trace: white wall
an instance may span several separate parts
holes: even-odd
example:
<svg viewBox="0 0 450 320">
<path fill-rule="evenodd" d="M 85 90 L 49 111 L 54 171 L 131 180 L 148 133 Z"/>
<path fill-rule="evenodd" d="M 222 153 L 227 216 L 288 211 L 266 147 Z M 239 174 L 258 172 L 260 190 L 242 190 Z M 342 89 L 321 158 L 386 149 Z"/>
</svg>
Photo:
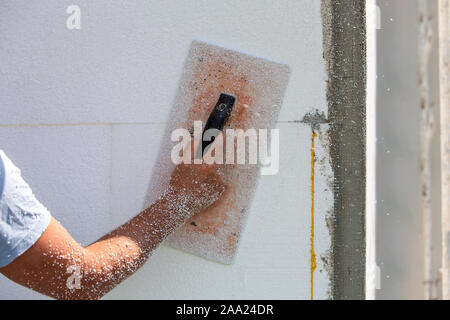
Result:
<svg viewBox="0 0 450 320">
<path fill-rule="evenodd" d="M 119 1 L 3 0 L 0 7 L 0 146 L 18 166 L 38 197 L 79 242 L 88 244 L 140 211 L 147 186 L 190 43 L 195 38 L 287 64 L 291 67 L 291 75 L 278 123 L 280 131 L 280 170 L 278 175 L 261 177 L 234 265 L 225 266 L 164 246 L 160 247 L 145 266 L 105 297 L 108 298 L 310 298 L 310 239 L 311 217 L 310 164 L 311 128 L 299 122 L 307 112 L 317 109 L 327 113 L 325 63 L 323 59 L 320 0 L 228 1 Z M 329 281 L 322 258 L 331 245 L 325 218 L 332 205 L 329 163 L 325 132 L 323 127 L 317 145 L 315 212 L 315 247 L 319 265 L 314 275 L 314 298 L 326 298 Z M 0 298 L 42 298 L 38 295 L 16 285 L 0 276 Z M 81 9 L 81 30 L 67 30 L 66 25 L 66 7 L 76 3 Z"/>
</svg>

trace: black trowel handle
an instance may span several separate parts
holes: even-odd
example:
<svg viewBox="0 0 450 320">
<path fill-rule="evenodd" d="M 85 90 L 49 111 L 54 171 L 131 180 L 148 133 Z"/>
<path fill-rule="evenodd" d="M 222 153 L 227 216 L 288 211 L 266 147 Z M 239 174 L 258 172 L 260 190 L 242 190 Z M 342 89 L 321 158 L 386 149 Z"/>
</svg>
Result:
<svg viewBox="0 0 450 320">
<path fill-rule="evenodd" d="M 210 141 L 205 141 L 204 137 L 206 132 L 210 129 L 215 129 L 221 131 L 231 114 L 233 106 L 235 102 L 235 97 L 227 94 L 222 93 L 219 98 L 205 125 L 202 136 L 202 156 L 206 149 L 214 140 L 216 135 L 211 137 Z"/>
</svg>

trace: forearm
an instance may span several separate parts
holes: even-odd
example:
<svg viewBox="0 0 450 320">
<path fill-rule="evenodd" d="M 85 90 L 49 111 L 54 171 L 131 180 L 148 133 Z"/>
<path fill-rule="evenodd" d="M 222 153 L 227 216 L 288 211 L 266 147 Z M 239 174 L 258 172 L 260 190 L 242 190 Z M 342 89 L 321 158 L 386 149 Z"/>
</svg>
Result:
<svg viewBox="0 0 450 320">
<path fill-rule="evenodd" d="M 166 237 L 193 215 L 215 202 L 225 190 L 225 188 L 215 167 L 207 165 L 198 166 L 190 165 L 178 165 L 172 173 L 169 185 L 164 196 L 140 214 L 85 249 L 87 256 L 87 263 L 85 267 L 85 287 L 81 293 L 83 297 L 98 298 L 102 296 L 123 280 L 129 276 L 142 266 L 152 252 Z"/>
<path fill-rule="evenodd" d="M 92 299 L 101 297 L 143 265 L 154 249 L 172 232 L 194 214 L 195 208 L 187 201 L 183 201 L 173 194 L 169 194 L 129 221 L 112 232 L 86 248 L 88 260 L 85 266 L 85 278 L 83 282 L 86 287 L 83 291 L 93 291 L 87 293 Z"/>
<path fill-rule="evenodd" d="M 97 299 L 101 297 L 134 272 L 143 264 L 154 249 L 173 231 L 198 209 L 173 194 L 168 194 L 162 199 L 157 201 L 147 209 L 126 223 L 94 243 L 84 248 L 74 240 L 61 224 L 52 218 L 49 226 L 38 241 L 26 252 L 10 264 L 1 270 L 3 274 L 20 284 L 57 299 Z"/>
<path fill-rule="evenodd" d="M 225 190 L 220 178 L 220 174 L 211 166 L 178 165 L 173 171 L 168 189 L 163 197 L 137 216 L 118 228 L 87 247 L 83 247 L 72 238 L 65 228 L 52 218 L 50 224 L 34 245 L 4 268 L 0 269 L 1 273 L 16 282 L 46 295 L 59 299 L 96 299 L 101 297 L 134 272 L 144 263 L 154 249 L 172 232 L 190 217 L 215 202 Z"/>
</svg>

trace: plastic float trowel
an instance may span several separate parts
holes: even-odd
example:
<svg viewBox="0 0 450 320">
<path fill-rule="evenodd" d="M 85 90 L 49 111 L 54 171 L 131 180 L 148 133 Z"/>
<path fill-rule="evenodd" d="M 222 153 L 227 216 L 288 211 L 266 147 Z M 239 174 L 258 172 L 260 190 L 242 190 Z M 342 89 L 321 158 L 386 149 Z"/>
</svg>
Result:
<svg viewBox="0 0 450 320">
<path fill-rule="evenodd" d="M 169 121 L 147 195 L 146 206 L 157 199 L 169 183 L 171 173 L 175 166 L 171 160 L 172 149 L 179 141 L 171 141 L 171 134 L 176 129 L 183 128 L 195 133 L 194 122 L 199 120 L 203 124 L 200 132 L 203 136 L 202 150 L 206 150 L 213 139 L 204 136 L 209 129 L 221 130 L 232 129 L 240 129 L 248 133 L 255 129 L 256 134 L 261 129 L 267 129 L 266 139 L 270 141 L 270 131 L 276 122 L 289 75 L 289 68 L 284 65 L 194 40 L 191 45 L 174 104 L 169 117 Z M 226 142 L 223 153 L 224 163 L 221 167 L 221 177 L 227 189 L 219 200 L 207 209 L 196 214 L 174 233 L 167 238 L 165 243 L 173 247 L 225 264 L 231 264 L 235 255 L 254 191 L 260 174 L 260 161 L 250 163 L 249 146 L 249 138 L 246 139 L 244 165 L 237 162 L 239 156 L 234 152 L 238 147 L 237 138 L 231 146 Z M 228 163 L 227 154 L 231 147 L 235 162 Z M 225 142 L 229 139 L 227 131 Z"/>
</svg>

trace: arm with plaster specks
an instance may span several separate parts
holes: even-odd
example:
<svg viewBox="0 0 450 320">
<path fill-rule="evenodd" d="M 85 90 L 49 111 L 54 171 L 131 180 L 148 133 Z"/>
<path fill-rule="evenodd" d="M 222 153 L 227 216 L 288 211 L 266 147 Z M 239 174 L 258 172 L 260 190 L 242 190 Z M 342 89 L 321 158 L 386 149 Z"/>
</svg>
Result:
<svg viewBox="0 0 450 320">
<path fill-rule="evenodd" d="M 47 228 L 34 245 L 8 265 L 0 269 L 1 273 L 17 283 L 54 298 L 61 299 L 95 299 L 100 298 L 142 266 L 155 248 L 172 232 L 194 214 L 209 206 L 217 200 L 224 190 L 215 165 L 188 165 L 180 164 L 175 169 L 171 177 L 170 186 L 164 196 L 134 218 L 89 246 L 84 247 L 77 243 L 61 224 L 52 218 Z"/>
</svg>

